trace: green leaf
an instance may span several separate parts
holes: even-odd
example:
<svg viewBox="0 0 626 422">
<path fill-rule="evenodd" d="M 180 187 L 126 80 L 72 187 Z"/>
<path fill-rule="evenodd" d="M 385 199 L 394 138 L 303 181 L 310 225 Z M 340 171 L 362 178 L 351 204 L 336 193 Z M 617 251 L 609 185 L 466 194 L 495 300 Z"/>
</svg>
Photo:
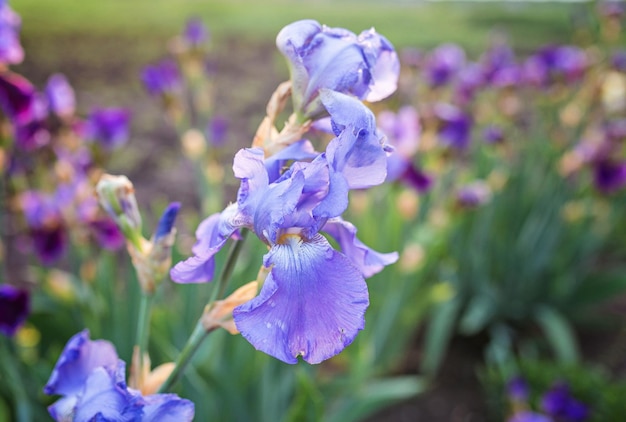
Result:
<svg viewBox="0 0 626 422">
<path fill-rule="evenodd" d="M 484 329 L 496 311 L 497 304 L 489 297 L 487 292 L 479 292 L 479 295 L 472 299 L 463 315 L 459 325 L 459 330 L 462 334 L 469 335 L 475 334 Z"/>
<path fill-rule="evenodd" d="M 343 400 L 339 408 L 333 410 L 324 420 L 328 422 L 348 422 L 361 420 L 365 417 L 386 406 L 398 401 L 413 397 L 427 389 L 428 383 L 425 378 L 413 375 L 389 378 L 377 379 L 368 381 L 364 387 L 358 391 L 357 396 Z"/>
<path fill-rule="evenodd" d="M 461 301 L 457 298 L 453 298 L 436 308 L 430 321 L 429 321 L 426 333 L 424 349 L 424 358 L 422 362 L 421 368 L 423 372 L 430 376 L 434 376 L 439 368 L 444 356 L 449 342 L 453 334 L 455 323 L 460 309 Z"/>
<path fill-rule="evenodd" d="M 535 315 L 538 323 L 541 327 L 557 358 L 563 363 L 576 363 L 579 359 L 579 352 L 573 329 L 565 317 L 553 308 L 543 306 L 538 308 Z"/>
</svg>

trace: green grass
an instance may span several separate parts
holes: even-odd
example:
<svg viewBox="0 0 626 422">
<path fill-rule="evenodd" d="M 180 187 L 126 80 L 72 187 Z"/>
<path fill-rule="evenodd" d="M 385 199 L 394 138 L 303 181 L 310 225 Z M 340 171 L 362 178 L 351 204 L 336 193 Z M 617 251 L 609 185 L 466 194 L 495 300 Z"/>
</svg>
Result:
<svg viewBox="0 0 626 422">
<path fill-rule="evenodd" d="M 69 0 L 16 0 L 11 3 L 24 19 L 24 30 L 27 34 L 52 36 L 73 33 L 107 34 L 107 36 L 134 38 L 140 44 L 144 37 L 166 37 L 178 32 L 188 17 L 193 15 L 203 18 L 217 38 L 234 35 L 256 39 L 273 39 L 282 26 L 297 19 L 312 18 L 332 26 L 341 26 L 357 31 L 373 26 L 398 46 L 416 45 L 431 46 L 444 41 L 459 42 L 471 49 L 478 50 L 483 47 L 493 27 L 510 30 L 514 43 L 525 48 L 549 41 L 566 41 L 571 34 L 568 29 L 571 12 L 585 6 L 561 4 L 505 4 L 394 2 L 360 2 L 353 0 L 338 1 L 324 0 L 313 1 L 273 0 L 260 3 L 253 0 L 180 1 L 160 0 L 136 0 L 131 2 L 124 0 L 90 1 Z"/>
</svg>

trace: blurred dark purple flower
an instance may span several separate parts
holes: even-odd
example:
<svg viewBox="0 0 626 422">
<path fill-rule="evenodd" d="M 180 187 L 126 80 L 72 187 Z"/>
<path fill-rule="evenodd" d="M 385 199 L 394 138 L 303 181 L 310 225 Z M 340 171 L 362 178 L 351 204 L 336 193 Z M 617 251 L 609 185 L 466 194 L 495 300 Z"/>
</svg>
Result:
<svg viewBox="0 0 626 422">
<path fill-rule="evenodd" d="M 588 64 L 587 57 L 583 49 L 573 46 L 556 46 L 550 45 L 542 48 L 536 53 L 528 58 L 524 64 L 523 69 L 523 78 L 531 84 L 544 87 L 555 82 L 562 82 L 569 83 L 580 79 L 584 74 Z"/>
<path fill-rule="evenodd" d="M 483 86 L 485 81 L 483 72 L 479 65 L 475 63 L 469 63 L 461 69 L 458 73 L 455 88 L 455 99 L 458 104 L 465 105 L 473 100 L 478 90 Z"/>
<path fill-rule="evenodd" d="M 226 140 L 229 128 L 229 121 L 226 117 L 219 115 L 215 115 L 208 122 L 206 130 L 207 134 L 207 138 L 212 145 L 216 147 L 222 146 Z"/>
<path fill-rule="evenodd" d="M 13 11 L 9 6 L 7 1 L 2 1 L 0 4 L 0 63 L 5 64 L 17 64 L 22 62 L 24 57 L 24 52 L 19 39 L 19 33 L 21 24 L 21 20 L 18 14 Z"/>
<path fill-rule="evenodd" d="M 611 65 L 618 71 L 622 72 L 626 72 L 626 50 L 621 50 L 614 52 L 611 57 Z"/>
<path fill-rule="evenodd" d="M 598 2 L 598 10 L 600 14 L 605 17 L 617 18 L 621 18 L 624 14 L 626 10 L 626 6 L 623 1 L 615 0 L 602 0 Z"/>
<path fill-rule="evenodd" d="M 481 56 L 479 62 L 485 78 L 486 83 L 494 87 L 500 88 L 517 85 L 521 81 L 522 73 L 520 67 L 516 64 L 515 56 L 509 45 L 503 42 L 500 42 L 495 44 Z"/>
<path fill-rule="evenodd" d="M 565 422 L 583 422 L 589 417 L 589 410 L 587 406 L 577 400 L 571 395 L 569 386 L 563 382 L 558 382 L 552 386 L 552 388 L 542 396 L 541 401 L 542 410 L 552 417 L 559 418 Z"/>
<path fill-rule="evenodd" d="M 483 131 L 483 137 L 485 141 L 490 144 L 501 143 L 504 139 L 504 135 L 503 131 L 499 126 L 493 125 L 488 125 Z"/>
<path fill-rule="evenodd" d="M 90 341 L 88 329 L 71 337 L 60 356 L 44 389 L 45 394 L 64 396 L 47 408 L 53 419 L 60 422 L 68 420 L 81 421 L 179 421 L 183 422 L 192 420 L 194 415 L 194 406 L 192 402 L 180 398 L 173 394 L 158 394 L 142 396 L 140 392 L 127 387 L 125 380 L 125 363 L 119 359 L 114 347 L 110 342 L 103 340 Z"/>
<path fill-rule="evenodd" d="M 18 74 L 8 71 L 2 71 L 0 74 L 0 105 L 4 114 L 16 125 L 26 124 L 33 119 L 34 109 L 33 111 L 36 92 L 35 87 L 25 78 Z"/>
<path fill-rule="evenodd" d="M 123 145 L 129 140 L 129 133 L 130 111 L 119 108 L 100 108 L 92 111 L 85 124 L 85 135 L 86 139 L 97 142 L 106 149 L 114 149 Z"/>
<path fill-rule="evenodd" d="M 377 118 L 377 123 L 382 132 L 387 136 L 388 144 L 394 149 L 387 155 L 387 175 L 386 182 L 391 182 L 399 180 L 414 188 L 419 192 L 423 192 L 429 189 L 432 181 L 431 178 L 413 164 L 413 160 L 418 149 L 421 132 L 421 127 L 417 111 L 412 106 L 404 106 L 395 113 L 387 110 L 380 112 Z"/>
<path fill-rule="evenodd" d="M 0 333 L 9 336 L 13 336 L 26 319 L 30 311 L 30 296 L 28 291 L 14 287 L 8 284 L 0 284 Z"/>
<path fill-rule="evenodd" d="M 49 110 L 61 117 L 65 117 L 72 116 L 75 111 L 75 95 L 73 89 L 64 75 L 60 74 L 54 74 L 49 79 L 45 91 L 49 106 Z"/>
<path fill-rule="evenodd" d="M 156 64 L 147 66 L 142 70 L 142 80 L 146 89 L 151 95 L 158 96 L 169 94 L 179 91 L 182 87 L 182 81 L 180 71 L 176 62 L 170 59 L 166 59 Z"/>
<path fill-rule="evenodd" d="M 527 382 L 524 378 L 520 376 L 516 376 L 510 380 L 507 384 L 506 388 L 508 397 L 512 400 L 518 402 L 524 402 L 528 399 L 529 393 L 529 386 Z"/>
<path fill-rule="evenodd" d="M 424 73 L 426 80 L 432 87 L 437 87 L 445 85 L 449 83 L 455 78 L 457 74 L 465 65 L 466 57 L 464 50 L 459 46 L 455 44 L 442 44 L 430 52 L 425 62 Z"/>
<path fill-rule="evenodd" d="M 32 240 L 32 245 L 35 253 L 42 263 L 48 265 L 53 263 L 62 257 L 66 250 L 68 240 L 61 210 L 59 204 L 56 200 L 55 196 L 35 191 L 26 191 L 20 196 L 22 210 L 27 224 L 29 228 L 29 233 Z"/>
<path fill-rule="evenodd" d="M 468 114 L 459 108 L 450 104 L 442 103 L 437 103 L 434 107 L 433 111 L 439 123 L 438 128 L 438 133 L 439 141 L 445 146 L 461 150 L 466 149 L 469 145 L 473 123 L 472 117 Z"/>
<path fill-rule="evenodd" d="M 183 36 L 186 42 L 193 46 L 197 46 L 203 43 L 208 40 L 209 36 L 208 30 L 200 18 L 192 18 L 187 21 Z"/>
<path fill-rule="evenodd" d="M 458 205 L 463 208 L 475 208 L 485 204 L 491 199 L 492 192 L 489 186 L 484 181 L 475 181 L 460 187 L 457 192 L 456 199 Z"/>
<path fill-rule="evenodd" d="M 596 187 L 601 193 L 610 194 L 626 186 L 626 161 L 617 161 L 609 157 L 599 159 L 593 161 L 593 179 Z"/>
<path fill-rule="evenodd" d="M 517 413 L 510 417 L 506 422 L 553 422 L 553 420 L 545 415 L 529 411 L 524 411 Z"/>
<path fill-rule="evenodd" d="M 115 222 L 108 218 L 100 218 L 87 222 L 95 238 L 99 245 L 106 249 L 113 250 L 120 249 L 125 243 L 127 241 Z"/>
<path fill-rule="evenodd" d="M 292 85 L 292 96 L 294 111 L 306 119 L 318 119 L 326 113 L 319 96 L 320 90 L 327 89 L 355 96 L 362 100 L 373 102 L 386 98 L 396 90 L 400 69 L 398 57 L 391 43 L 383 36 L 377 33 L 372 29 L 363 31 L 358 36 L 344 28 L 330 28 L 313 20 L 301 20 L 288 25 L 279 32 L 276 39 L 277 48 L 287 58 Z"/>
</svg>

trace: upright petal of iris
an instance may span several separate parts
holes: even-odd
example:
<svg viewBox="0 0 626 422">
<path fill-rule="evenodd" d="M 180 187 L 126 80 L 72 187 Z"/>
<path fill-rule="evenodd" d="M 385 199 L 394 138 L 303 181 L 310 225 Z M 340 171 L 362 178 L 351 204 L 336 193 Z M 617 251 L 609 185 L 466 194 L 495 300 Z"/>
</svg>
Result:
<svg viewBox="0 0 626 422">
<path fill-rule="evenodd" d="M 334 250 L 322 235 L 318 234 L 307 240 L 296 234 L 285 234 L 264 258 L 264 265 L 272 268 L 259 296 L 234 310 L 233 315 L 237 327 L 245 338 L 256 348 L 287 363 L 297 363 L 299 356 L 311 364 L 319 363 L 337 354 L 352 342 L 357 334 L 364 326 L 364 315 L 369 303 L 367 287 L 362 275 L 346 256 Z"/>
<path fill-rule="evenodd" d="M 391 95 L 396 90 L 399 73 L 399 60 L 390 42 L 373 30 L 365 31 L 359 36 L 343 28 L 329 28 L 313 20 L 303 20 L 292 23 L 281 30 L 276 39 L 277 46 L 283 55 L 288 59 L 292 84 L 292 94 L 295 112 L 311 120 L 321 117 L 325 112 L 319 100 L 319 89 L 329 89 L 353 95 L 361 99 L 376 101 Z"/>
</svg>

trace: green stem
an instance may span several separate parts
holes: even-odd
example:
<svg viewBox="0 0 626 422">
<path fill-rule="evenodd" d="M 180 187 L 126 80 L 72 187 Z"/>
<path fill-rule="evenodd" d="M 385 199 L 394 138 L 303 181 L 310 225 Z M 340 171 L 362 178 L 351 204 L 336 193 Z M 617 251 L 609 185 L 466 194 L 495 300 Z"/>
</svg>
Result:
<svg viewBox="0 0 626 422">
<path fill-rule="evenodd" d="M 135 344 L 139 347 L 139 367 L 135 369 L 137 372 L 137 380 L 139 380 L 140 376 L 143 372 L 144 360 L 144 354 L 147 352 L 150 327 L 150 318 L 153 295 L 149 293 L 142 292 L 140 301 Z"/>
<path fill-rule="evenodd" d="M 10 339 L 2 339 L 0 334 L 0 365 L 3 369 L 3 372 L 6 376 L 7 383 L 6 384 L 13 394 L 14 398 L 16 422 L 29 422 L 34 419 L 32 417 L 31 407 L 23 380 L 24 379 L 19 372 L 19 367 L 17 362 L 18 358 L 15 348 Z"/>
<path fill-rule="evenodd" d="M 225 292 L 228 282 L 230 279 L 247 234 L 248 230 L 244 228 L 241 231 L 241 238 L 233 242 L 229 251 L 226 261 L 218 279 L 217 283 L 212 292 L 209 302 L 209 304 L 220 298 L 222 298 Z"/>
<path fill-rule="evenodd" d="M 212 330 L 209 331 L 202 325 L 202 316 L 198 321 L 194 330 L 177 359 L 175 368 L 168 378 L 159 389 L 159 393 L 167 391 L 177 382 L 190 362 L 193 356 L 204 340 Z M 225 264 L 219 277 L 217 284 L 212 291 L 211 298 L 208 303 L 213 303 L 218 297 L 222 297 L 232 273 L 247 234 L 247 230 L 242 228 L 241 238 L 234 241 L 231 247 Z"/>
<path fill-rule="evenodd" d="M 176 365 L 173 371 L 167 379 L 161 386 L 158 392 L 162 393 L 170 390 L 172 386 L 176 384 L 182 375 L 184 371 L 190 362 L 193 356 L 201 344 L 211 331 L 207 331 L 200 320 L 199 320 L 194 330 L 180 354 L 177 360 Z"/>
</svg>

